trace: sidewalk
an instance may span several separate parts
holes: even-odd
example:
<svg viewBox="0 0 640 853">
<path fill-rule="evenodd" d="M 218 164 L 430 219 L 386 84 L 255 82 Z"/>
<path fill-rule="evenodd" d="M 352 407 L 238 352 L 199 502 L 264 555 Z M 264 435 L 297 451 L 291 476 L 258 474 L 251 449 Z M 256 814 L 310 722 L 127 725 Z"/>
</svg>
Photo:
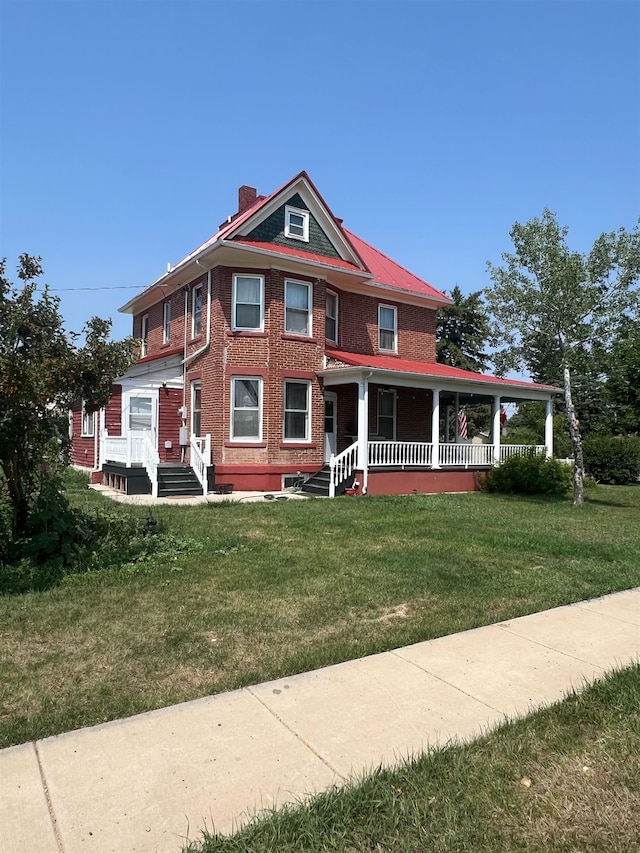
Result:
<svg viewBox="0 0 640 853">
<path fill-rule="evenodd" d="M 569 690 L 640 657 L 640 588 L 532 615 L 260 685 L 199 700 L 0 751 L 0 850 L 4 853 L 179 853 L 186 838 L 197 839 L 204 825 L 227 833 L 258 809 L 302 798 L 381 764 L 390 765 L 416 751 L 454 739 L 469 740 L 504 720 L 561 699 Z"/>
</svg>

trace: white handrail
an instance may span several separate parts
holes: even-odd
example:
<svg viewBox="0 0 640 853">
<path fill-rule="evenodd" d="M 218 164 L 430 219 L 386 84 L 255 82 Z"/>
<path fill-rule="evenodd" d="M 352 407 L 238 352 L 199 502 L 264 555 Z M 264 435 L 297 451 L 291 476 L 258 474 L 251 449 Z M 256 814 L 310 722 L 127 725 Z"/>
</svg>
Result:
<svg viewBox="0 0 640 853">
<path fill-rule="evenodd" d="M 357 460 L 358 443 L 356 441 L 338 455 L 331 455 L 329 462 L 330 472 L 329 493 L 329 497 L 335 497 L 336 487 L 349 478 L 356 468 Z"/>
<path fill-rule="evenodd" d="M 210 434 L 199 437 L 191 433 L 190 440 L 190 464 L 200 483 L 203 489 L 203 494 L 206 496 L 208 492 L 207 485 L 207 470 L 211 462 L 211 438 Z"/>
<path fill-rule="evenodd" d="M 463 467 L 492 465 L 492 460 L 493 446 L 488 444 L 464 444 L 444 443 L 439 445 L 439 460 L 441 466 L 446 466 Z"/>
<path fill-rule="evenodd" d="M 142 442 L 142 462 L 147 472 L 151 484 L 152 494 L 153 497 L 158 497 L 158 467 L 160 460 L 158 452 L 154 445 L 145 432 Z"/>
</svg>

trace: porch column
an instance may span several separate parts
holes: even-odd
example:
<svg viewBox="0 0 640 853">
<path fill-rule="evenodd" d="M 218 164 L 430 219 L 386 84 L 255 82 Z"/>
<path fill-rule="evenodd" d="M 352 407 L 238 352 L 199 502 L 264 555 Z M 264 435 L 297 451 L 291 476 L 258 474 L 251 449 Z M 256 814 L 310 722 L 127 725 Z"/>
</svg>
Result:
<svg viewBox="0 0 640 853">
<path fill-rule="evenodd" d="M 501 425 L 500 421 L 501 405 L 501 397 L 498 395 L 493 398 L 493 425 L 492 429 L 493 449 L 493 458 L 494 464 L 498 464 L 500 461 L 500 447 Z"/>
<path fill-rule="evenodd" d="M 433 397 L 432 404 L 432 422 L 431 426 L 432 432 L 432 469 L 436 469 L 440 468 L 439 457 L 439 419 L 440 421 L 439 389 L 433 389 L 432 393 Z"/>
<path fill-rule="evenodd" d="M 546 457 L 550 459 L 553 455 L 553 402 L 551 397 L 548 397 L 546 404 L 545 431 L 545 437 Z"/>
<path fill-rule="evenodd" d="M 455 394 L 455 416 L 454 420 L 455 438 L 455 444 L 459 443 L 459 437 L 460 439 L 459 430 L 459 394 L 457 391 Z"/>
<path fill-rule="evenodd" d="M 357 457 L 358 458 L 357 465 L 358 469 L 362 471 L 363 475 L 362 490 L 366 493 L 368 478 L 368 399 L 368 376 L 358 381 L 358 433 L 357 440 L 358 444 Z"/>
</svg>

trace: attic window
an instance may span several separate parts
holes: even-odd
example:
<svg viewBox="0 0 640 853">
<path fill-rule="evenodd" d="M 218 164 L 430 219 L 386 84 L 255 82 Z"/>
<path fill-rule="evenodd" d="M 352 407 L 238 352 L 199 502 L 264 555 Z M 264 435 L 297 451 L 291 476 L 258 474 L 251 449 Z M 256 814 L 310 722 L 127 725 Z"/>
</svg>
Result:
<svg viewBox="0 0 640 853">
<path fill-rule="evenodd" d="M 289 238 L 300 240 L 308 242 L 309 238 L 309 212 L 288 206 L 285 206 L 285 236 Z"/>
</svg>

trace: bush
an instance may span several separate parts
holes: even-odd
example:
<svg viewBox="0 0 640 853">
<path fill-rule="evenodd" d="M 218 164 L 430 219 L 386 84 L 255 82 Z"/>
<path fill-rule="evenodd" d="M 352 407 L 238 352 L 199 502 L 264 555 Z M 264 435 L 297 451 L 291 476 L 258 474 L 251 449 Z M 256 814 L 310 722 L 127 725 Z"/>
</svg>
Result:
<svg viewBox="0 0 640 853">
<path fill-rule="evenodd" d="M 636 483 L 640 475 L 640 438 L 633 436 L 594 435 L 585 439 L 583 443 L 583 450 L 585 469 L 597 482 L 606 484 L 625 485 Z"/>
<path fill-rule="evenodd" d="M 489 472 L 481 482 L 481 487 L 489 492 L 512 494 L 535 494 L 555 496 L 561 496 L 567 493 L 572 487 L 572 478 L 571 469 L 554 458 L 548 459 L 543 455 L 531 453 L 523 456 L 514 456 L 507 460 L 498 467 Z"/>
</svg>

